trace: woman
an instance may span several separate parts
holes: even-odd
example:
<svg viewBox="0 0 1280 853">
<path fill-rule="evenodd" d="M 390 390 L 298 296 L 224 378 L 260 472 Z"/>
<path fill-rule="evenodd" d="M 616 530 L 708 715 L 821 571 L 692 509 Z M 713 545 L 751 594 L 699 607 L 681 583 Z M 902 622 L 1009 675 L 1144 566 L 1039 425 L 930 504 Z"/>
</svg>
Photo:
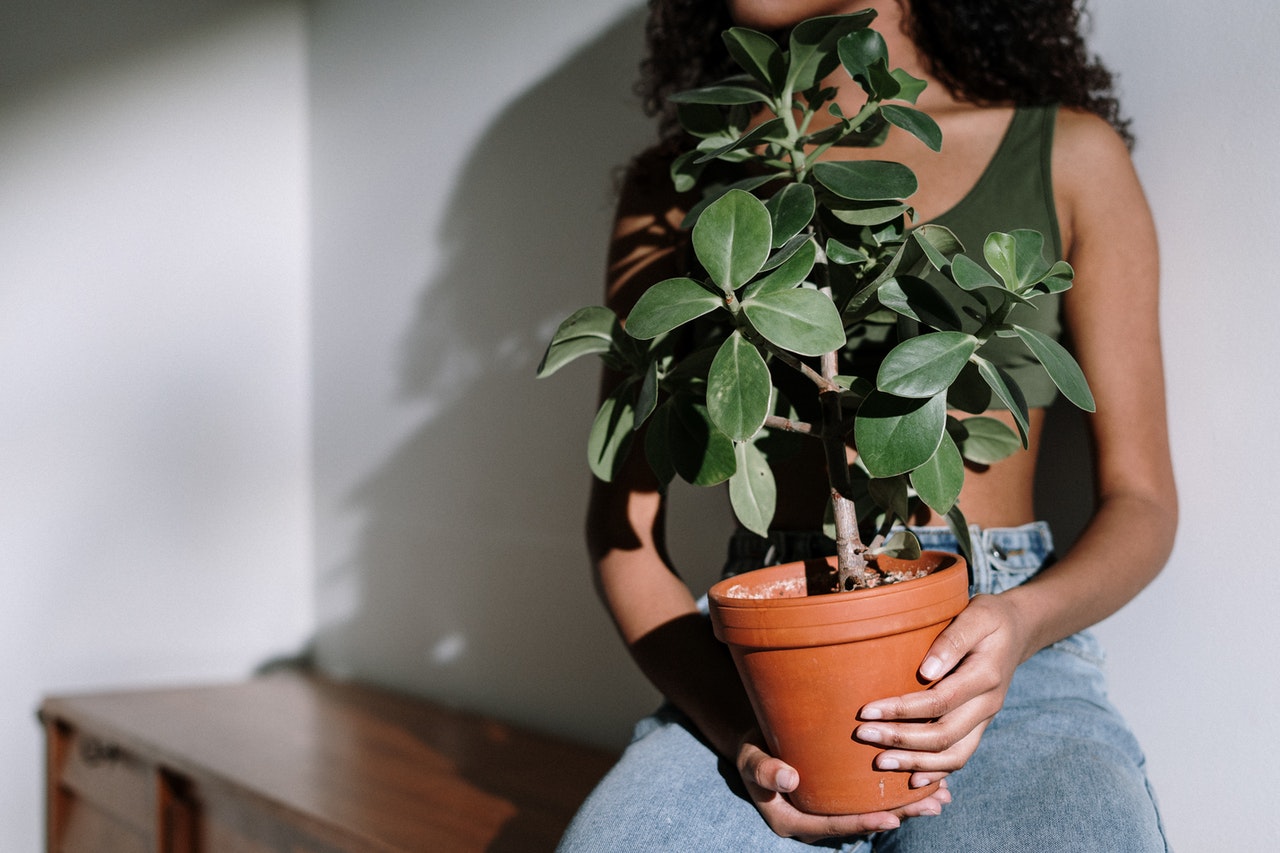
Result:
<svg viewBox="0 0 1280 853">
<path fill-rule="evenodd" d="M 1167 850 L 1138 747 L 1105 696 L 1096 641 L 1083 631 L 1120 608 L 1154 578 L 1169 555 L 1176 523 L 1176 503 L 1167 438 L 1157 312 L 1157 251 L 1152 220 L 1134 172 L 1106 70 L 1086 59 L 1072 0 L 907 0 L 668 2 L 652 5 L 647 93 L 658 112 L 663 94 L 713 80 L 725 71 L 717 32 L 730 23 L 776 32 L 809 17 L 873 7 L 893 64 L 930 83 L 917 105 L 938 121 L 946 142 L 938 155 L 895 128 L 880 149 L 839 149 L 837 156 L 898 160 L 915 170 L 922 189 L 911 199 L 919 221 L 936 221 L 975 233 L 1039 226 L 1076 269 L 1075 286 L 1062 298 L 1057 332 L 1069 339 L 1098 401 L 1089 423 L 1095 450 L 1096 512 L 1074 547 L 1054 560 L 1047 527 L 1037 520 L 1032 500 L 1037 452 L 1051 388 L 1031 387 L 1030 450 L 967 476 L 960 506 L 975 528 L 974 597 L 921 662 L 921 676 L 941 679 L 930 691 L 879 700 L 858 710 L 857 739 L 884 747 L 878 766 L 910 772 L 914 787 L 945 779 L 937 793 L 892 813 L 816 817 L 794 809 L 784 795 L 798 784 L 797 771 L 767 753 L 732 663 L 664 554 L 664 505 L 640 452 L 613 483 L 593 485 L 587 533 L 598 591 L 639 666 L 669 701 L 658 714 L 642 722 L 623 759 L 586 803 L 562 843 L 565 850 L 787 850 L 814 843 L 854 850 L 1044 850 L 1134 851 Z M 634 164 L 622 195 L 611 249 L 607 299 L 623 316 L 647 286 L 682 272 L 684 238 L 676 227 L 691 199 L 677 195 L 664 177 L 670 146 L 660 146 Z M 819 470 L 801 461 L 778 473 L 778 512 L 768 541 L 740 531 L 731 545 L 731 570 L 802 558 L 827 547 L 819 535 L 826 491 L 812 485 Z M 920 534 L 926 547 L 955 546 L 940 518 L 922 518 Z M 1036 222 L 1000 223 L 1006 210 L 1029 211 Z M 662 125 L 671 137 L 670 110 Z"/>
</svg>

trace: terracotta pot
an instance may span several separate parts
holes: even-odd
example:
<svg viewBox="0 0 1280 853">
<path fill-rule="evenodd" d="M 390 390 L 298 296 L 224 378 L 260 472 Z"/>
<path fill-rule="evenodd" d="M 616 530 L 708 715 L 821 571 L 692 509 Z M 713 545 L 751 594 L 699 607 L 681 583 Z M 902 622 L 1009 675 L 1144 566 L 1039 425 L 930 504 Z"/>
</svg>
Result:
<svg viewBox="0 0 1280 853">
<path fill-rule="evenodd" d="M 894 808 L 925 797 L 937 786 L 909 789 L 907 771 L 876 771 L 872 761 L 885 748 L 861 743 L 852 738 L 860 709 L 869 702 L 927 688 L 917 672 L 933 640 L 969 601 L 966 563 L 957 555 L 927 550 L 919 561 L 903 564 L 931 571 L 924 577 L 867 590 L 806 596 L 806 565 L 823 569 L 835 560 L 798 562 L 749 572 L 719 582 L 708 591 L 715 635 L 729 646 L 771 753 L 797 768 L 801 785 L 788 796 L 797 808 L 814 814 L 860 814 Z"/>
</svg>

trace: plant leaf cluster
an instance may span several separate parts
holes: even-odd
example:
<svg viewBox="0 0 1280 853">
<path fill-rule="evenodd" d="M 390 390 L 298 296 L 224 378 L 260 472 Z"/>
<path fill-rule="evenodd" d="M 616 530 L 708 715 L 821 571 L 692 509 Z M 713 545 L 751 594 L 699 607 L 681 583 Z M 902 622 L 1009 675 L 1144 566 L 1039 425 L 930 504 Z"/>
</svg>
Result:
<svg viewBox="0 0 1280 853">
<path fill-rule="evenodd" d="M 543 377 L 582 355 L 597 354 L 625 378 L 601 404 L 587 442 L 592 472 L 609 481 L 640 433 L 650 465 L 664 485 L 678 476 L 699 486 L 728 482 L 732 506 L 743 526 L 764 534 L 777 505 L 772 467 L 783 458 L 778 433 L 796 432 L 828 442 L 833 501 L 850 500 L 864 529 L 836 533 L 859 544 L 906 521 L 918 500 L 944 516 L 967 543 L 967 526 L 956 504 L 968 464 L 989 466 L 1025 445 L 1029 428 L 1026 402 L 1012 377 L 981 353 L 993 337 L 1020 338 L 1069 400 L 1090 411 L 1094 404 L 1079 366 L 1062 346 L 1039 331 L 1009 321 L 1012 308 L 1071 287 L 1070 265 L 1044 258 L 1042 234 L 1027 229 L 989 235 L 976 261 L 943 226 L 910 227 L 916 175 L 896 161 L 838 157 L 836 146 L 877 146 L 892 125 L 937 151 L 943 142 L 936 122 L 913 106 L 924 83 L 890 66 L 883 38 L 869 27 L 873 11 L 811 19 L 794 27 L 785 48 L 763 33 L 733 27 L 723 38 L 743 73 L 714 85 L 673 96 L 694 145 L 671 164 L 672 180 L 681 191 L 701 185 L 704 197 L 686 216 L 698 269 L 654 284 L 642 295 L 623 324 L 606 308 L 584 308 L 558 329 L 538 370 Z M 774 378 L 788 369 L 809 379 L 822 416 L 802 423 Z M 870 328 L 891 344 L 873 371 L 845 372 L 849 353 Z M 840 70 L 864 95 L 856 115 L 845 115 L 828 80 Z M 996 398 L 1012 412 L 1017 432 L 983 413 Z M 711 163 L 733 163 L 730 182 L 706 182 Z M 908 556 L 919 548 L 910 534 L 891 539 L 893 549 Z M 845 447 L 856 450 L 854 464 L 845 465 Z"/>
</svg>

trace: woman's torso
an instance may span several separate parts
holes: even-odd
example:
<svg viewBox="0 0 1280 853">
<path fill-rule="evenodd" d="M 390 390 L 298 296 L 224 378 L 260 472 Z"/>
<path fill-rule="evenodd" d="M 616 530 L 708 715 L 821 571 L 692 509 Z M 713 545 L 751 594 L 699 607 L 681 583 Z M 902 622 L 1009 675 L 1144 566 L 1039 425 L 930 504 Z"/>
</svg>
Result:
<svg viewBox="0 0 1280 853">
<path fill-rule="evenodd" d="M 936 222 L 958 231 L 969 255 L 981 260 L 981 236 L 992 230 L 1032 227 L 1045 233 L 1047 254 L 1068 253 L 1051 183 L 1049 164 L 1055 110 L 1016 111 L 1011 107 L 982 107 L 966 104 L 957 104 L 933 113 L 943 131 L 944 149 L 936 154 L 903 133 L 891 134 L 884 146 L 870 149 L 832 149 L 838 157 L 895 160 L 913 168 L 921 188 L 911 199 L 918 222 Z M 988 357 L 1015 373 L 1019 381 L 1030 386 L 1028 397 L 1031 407 L 1027 449 L 991 466 L 969 467 L 959 504 L 968 521 L 988 527 L 1013 527 L 1036 519 L 1033 497 L 1036 462 L 1044 418 L 1043 408 L 1054 397 L 1052 386 L 1046 388 L 1039 368 L 1001 342 Z M 822 451 L 814 442 L 805 442 L 796 455 L 775 470 L 778 489 L 778 506 L 773 525 L 776 529 L 815 529 L 821 526 L 828 499 Z M 1061 332 L 1056 301 L 1028 320 L 1056 338 Z M 1014 427 L 1011 414 L 994 408 L 986 414 Z M 912 520 L 921 524 L 941 524 L 945 521 L 930 513 Z M 1005 194 L 1018 199 L 1005 208 L 997 202 Z M 1020 129 L 1016 139 L 1011 139 L 1013 127 Z M 1049 208 L 1038 216 L 1037 205 Z"/>
</svg>

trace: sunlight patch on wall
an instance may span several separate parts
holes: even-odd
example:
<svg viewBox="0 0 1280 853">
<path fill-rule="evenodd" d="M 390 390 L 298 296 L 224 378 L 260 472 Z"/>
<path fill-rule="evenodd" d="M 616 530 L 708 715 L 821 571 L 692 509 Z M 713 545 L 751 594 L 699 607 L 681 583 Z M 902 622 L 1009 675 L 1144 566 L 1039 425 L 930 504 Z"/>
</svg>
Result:
<svg viewBox="0 0 1280 853">
<path fill-rule="evenodd" d="M 456 663 L 465 655 L 468 645 L 466 637 L 457 632 L 451 632 L 438 639 L 430 650 L 429 657 L 434 664 L 442 666 L 449 665 Z"/>
</svg>

